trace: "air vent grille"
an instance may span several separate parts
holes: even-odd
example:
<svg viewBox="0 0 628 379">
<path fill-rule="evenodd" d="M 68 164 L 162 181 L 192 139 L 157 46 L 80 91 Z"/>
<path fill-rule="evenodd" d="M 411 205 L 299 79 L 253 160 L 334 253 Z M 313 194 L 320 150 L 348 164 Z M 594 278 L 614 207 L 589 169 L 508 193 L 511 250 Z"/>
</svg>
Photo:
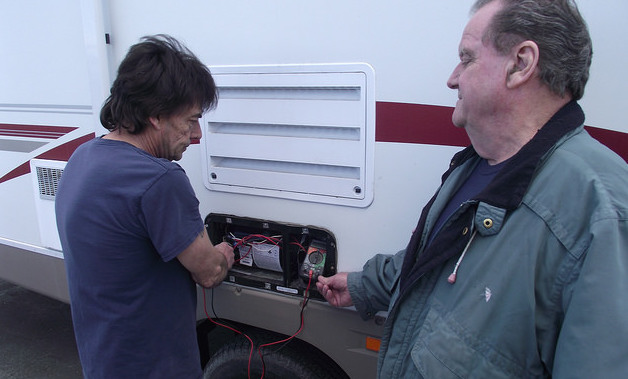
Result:
<svg viewBox="0 0 628 379">
<path fill-rule="evenodd" d="M 373 90 L 374 75 L 371 67 L 365 64 L 339 64 L 333 65 L 267 66 L 236 66 L 211 68 L 220 94 L 219 106 L 204 119 L 204 174 L 206 187 L 210 190 L 268 196 L 349 206 L 366 207 L 372 202 L 375 129 L 375 104 Z"/>
<path fill-rule="evenodd" d="M 37 218 L 41 240 L 41 246 L 59 251 L 61 251 L 61 245 L 57 231 L 57 227 L 55 213 L 55 200 L 61 178 L 67 162 L 63 161 L 40 159 L 31 159 L 30 164 L 32 190 L 32 194 L 36 208 Z"/>
<path fill-rule="evenodd" d="M 56 195 L 58 187 L 59 182 L 61 178 L 63 171 L 62 169 L 53 168 L 45 167 L 36 167 L 37 178 L 40 197 L 47 199 L 54 199 Z"/>
</svg>

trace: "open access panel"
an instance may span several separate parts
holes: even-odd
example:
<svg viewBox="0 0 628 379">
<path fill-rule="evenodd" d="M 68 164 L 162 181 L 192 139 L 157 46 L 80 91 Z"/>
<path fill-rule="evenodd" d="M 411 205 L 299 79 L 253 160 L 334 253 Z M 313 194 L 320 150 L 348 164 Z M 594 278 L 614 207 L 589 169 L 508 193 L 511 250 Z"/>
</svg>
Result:
<svg viewBox="0 0 628 379">
<path fill-rule="evenodd" d="M 310 282 L 310 296 L 322 299 L 314 284 L 319 275 L 328 276 L 336 273 L 337 263 L 336 239 L 330 232 L 318 227 L 295 225 L 222 214 L 210 214 L 204 219 L 209 236 L 214 243 L 225 241 L 234 246 L 235 262 L 228 274 L 226 280 L 233 283 L 293 295 L 302 296 Z"/>
</svg>

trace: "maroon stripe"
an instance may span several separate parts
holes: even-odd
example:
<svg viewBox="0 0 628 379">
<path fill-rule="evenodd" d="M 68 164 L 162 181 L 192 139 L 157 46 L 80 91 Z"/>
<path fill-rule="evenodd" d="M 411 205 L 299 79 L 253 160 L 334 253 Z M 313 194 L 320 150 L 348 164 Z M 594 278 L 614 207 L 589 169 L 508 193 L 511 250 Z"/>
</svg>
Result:
<svg viewBox="0 0 628 379">
<path fill-rule="evenodd" d="M 36 158 L 63 161 L 67 161 L 76 149 L 82 144 L 94 138 L 95 138 L 95 133 L 91 133 L 78 138 L 73 140 L 47 151 L 36 157 Z"/>
<path fill-rule="evenodd" d="M 376 102 L 376 142 L 387 142 L 425 144 L 462 147 L 471 144 L 463 129 L 455 127 L 450 120 L 454 107 L 388 102 Z M 621 132 L 587 126 L 586 128 L 591 135 L 614 151 L 628 163 L 628 133 Z M 77 139 L 43 153 L 36 158 L 67 161 L 75 149 L 81 144 L 95 137 L 95 132 Z M 17 130 L 39 131 L 44 132 L 50 130 L 65 134 L 77 128 L 73 127 L 64 127 L 24 125 L 0 124 L 0 131 Z M 0 183 L 31 172 L 29 162 L 26 162 L 0 178 Z"/>
<path fill-rule="evenodd" d="M 376 141 L 386 142 L 412 143 L 451 146 L 468 146 L 470 142 L 464 130 L 453 125 L 451 119 L 453 107 L 437 106 L 417 104 L 386 102 L 376 102 Z M 628 133 L 621 132 L 587 126 L 587 131 L 595 138 L 610 148 L 628 162 Z"/>
<path fill-rule="evenodd" d="M 4 176 L 0 177 L 0 183 L 1 183 L 29 173 L 30 171 L 30 167 L 29 162 L 25 162 L 16 168 L 4 175 Z"/>
<path fill-rule="evenodd" d="M 390 102 L 376 102 L 376 141 L 385 142 L 391 142 L 459 146 L 468 146 L 471 142 L 463 129 L 455 127 L 450 119 L 454 108 L 450 107 Z"/>
<path fill-rule="evenodd" d="M 64 135 L 65 134 L 49 133 L 44 133 L 22 132 L 14 132 L 0 131 L 0 136 L 14 136 L 18 137 L 39 138 L 56 139 Z"/>
<path fill-rule="evenodd" d="M 95 137 L 95 133 L 92 133 L 68 142 L 43 153 L 35 158 L 64 161 L 67 161 L 79 145 L 92 139 Z M 30 173 L 30 162 L 28 161 L 1 177 L 0 178 L 0 183 L 4 182 L 23 175 Z"/>
<path fill-rule="evenodd" d="M 587 126 L 585 128 L 589 133 L 593 137 L 608 147 L 619 155 L 628 163 L 628 133 L 624 133 L 617 131 L 610 130 Z"/>
<path fill-rule="evenodd" d="M 40 125 L 30 125 L 8 124 L 0 124 L 0 135 L 5 136 L 31 137 L 40 138 L 56 139 L 78 128 L 76 127 L 48 126 Z"/>
</svg>

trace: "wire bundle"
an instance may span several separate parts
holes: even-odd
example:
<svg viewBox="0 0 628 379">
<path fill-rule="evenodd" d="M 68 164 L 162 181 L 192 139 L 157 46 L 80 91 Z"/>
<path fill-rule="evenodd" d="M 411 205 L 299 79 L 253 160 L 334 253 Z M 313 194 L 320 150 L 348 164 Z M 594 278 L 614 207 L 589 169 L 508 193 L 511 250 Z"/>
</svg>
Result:
<svg viewBox="0 0 628 379">
<path fill-rule="evenodd" d="M 265 365 L 261 348 L 271 346 L 283 343 L 287 343 L 297 336 L 303 329 L 304 325 L 304 311 L 309 299 L 309 292 L 312 282 L 313 273 L 310 269 L 308 283 L 304 293 L 303 299 L 300 312 L 300 328 L 293 334 L 291 336 L 284 339 L 268 343 L 262 344 L 258 346 L 258 354 L 262 363 L 262 374 L 260 379 L 263 379 L 265 371 Z M 247 375 L 249 379 L 251 378 L 251 363 L 255 344 L 252 338 L 243 332 L 232 327 L 218 322 L 212 318 L 211 318 L 207 309 L 205 288 L 203 288 L 203 300 L 204 310 L 207 318 L 216 325 L 223 327 L 243 336 L 248 340 L 251 346 L 247 368 Z M 273 238 L 271 237 L 261 236 L 269 240 Z M 212 297 L 212 311 L 213 309 L 213 295 Z M 217 319 L 215 310 L 213 312 Z"/>
</svg>

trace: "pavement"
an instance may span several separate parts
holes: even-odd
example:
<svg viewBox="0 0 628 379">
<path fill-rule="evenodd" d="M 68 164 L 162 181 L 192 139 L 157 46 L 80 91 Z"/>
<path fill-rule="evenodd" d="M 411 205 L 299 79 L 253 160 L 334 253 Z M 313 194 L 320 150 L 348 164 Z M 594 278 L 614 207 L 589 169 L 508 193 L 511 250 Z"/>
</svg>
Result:
<svg viewBox="0 0 628 379">
<path fill-rule="evenodd" d="M 70 308 L 68 304 L 44 296 L 4 281 L 0 280 L 0 379 L 66 379 L 83 378 L 72 326 Z"/>
</svg>

